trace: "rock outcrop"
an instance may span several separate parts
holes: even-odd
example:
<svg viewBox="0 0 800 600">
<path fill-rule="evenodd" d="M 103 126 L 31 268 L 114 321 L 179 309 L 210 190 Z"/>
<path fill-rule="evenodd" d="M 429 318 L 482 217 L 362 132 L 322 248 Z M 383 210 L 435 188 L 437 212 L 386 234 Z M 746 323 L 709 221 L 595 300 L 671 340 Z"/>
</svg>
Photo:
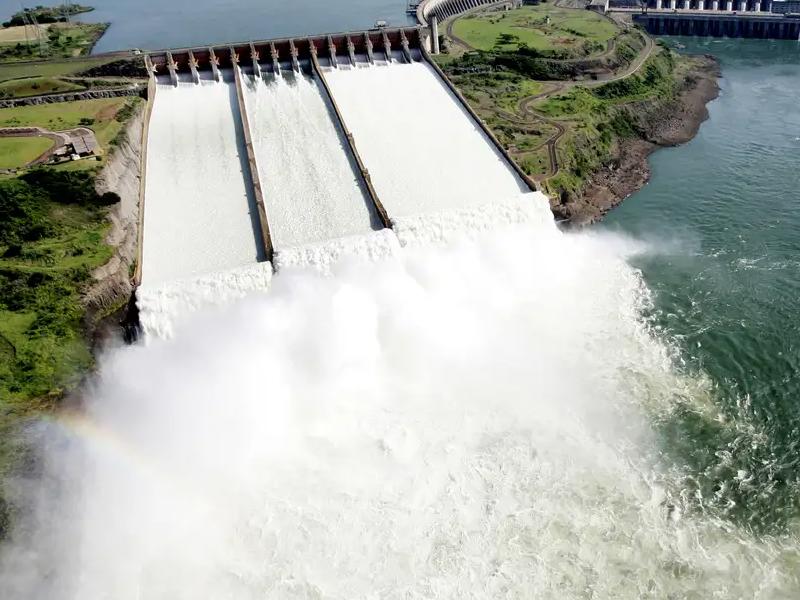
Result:
<svg viewBox="0 0 800 600">
<path fill-rule="evenodd" d="M 132 274 L 137 251 L 142 131 L 145 105 L 128 122 L 123 140 L 114 150 L 96 180 L 96 189 L 99 194 L 110 192 L 117 194 L 121 200 L 111 208 L 109 215 L 111 227 L 105 242 L 115 250 L 111 260 L 91 274 L 94 282 L 85 294 L 84 300 L 87 311 L 87 322 L 91 330 L 99 317 L 119 307 L 130 298 L 133 291 Z"/>
</svg>

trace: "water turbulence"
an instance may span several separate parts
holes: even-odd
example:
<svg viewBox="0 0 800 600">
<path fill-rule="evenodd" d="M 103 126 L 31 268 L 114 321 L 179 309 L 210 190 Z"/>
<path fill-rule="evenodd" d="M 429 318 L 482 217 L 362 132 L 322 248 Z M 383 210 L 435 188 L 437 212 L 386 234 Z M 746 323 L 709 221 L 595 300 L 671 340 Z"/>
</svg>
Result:
<svg viewBox="0 0 800 600">
<path fill-rule="evenodd" d="M 515 193 L 510 184 L 500 196 L 470 197 L 463 205 L 411 212 L 416 207 L 430 208 L 430 197 L 407 198 L 396 231 L 384 231 L 393 251 L 365 260 L 332 260 L 327 277 L 312 269 L 286 269 L 273 278 L 269 292 L 253 291 L 237 301 L 193 315 L 169 337 L 106 354 L 81 415 L 63 417 L 44 427 L 43 484 L 18 487 L 32 509 L 0 556 L 0 597 L 152 599 L 235 598 L 540 598 L 793 597 L 797 591 L 798 533 L 791 528 L 777 536 L 759 535 L 698 505 L 682 486 L 689 473 L 663 453 L 660 429 L 678 406 L 692 406 L 701 418 L 717 423 L 708 382 L 682 372 L 669 339 L 657 335 L 644 315 L 650 306 L 649 292 L 626 258 L 639 249 L 629 240 L 609 235 L 561 233 L 555 226 L 544 195 Z M 364 152 L 378 183 L 416 177 L 406 162 L 379 163 L 386 155 L 375 149 Z"/>
<path fill-rule="evenodd" d="M 142 284 L 136 293 L 145 335 L 169 335 L 176 316 L 209 304 L 218 304 L 256 289 L 266 289 L 272 270 L 268 263 L 257 263 L 264 257 L 253 193 L 248 184 L 249 174 L 233 73 L 230 69 L 223 69 L 220 82 L 203 78 L 197 85 L 184 75 L 177 86 L 170 85 L 168 76 L 160 76 L 149 130 L 143 231 Z"/>
<path fill-rule="evenodd" d="M 346 121 L 352 131 L 379 195 L 389 214 L 395 219 L 445 210 L 460 210 L 514 197 L 526 188 L 428 64 L 417 61 L 410 64 L 394 62 L 390 65 L 368 68 L 330 69 L 326 75 Z"/>
<path fill-rule="evenodd" d="M 295 75 L 290 71 L 286 76 L 250 81 L 245 87 L 245 96 L 252 125 L 255 150 L 274 244 L 277 250 L 367 232 L 382 227 L 358 178 L 356 167 L 349 158 L 345 140 L 333 121 L 319 82 L 301 73 Z"/>
<path fill-rule="evenodd" d="M 197 85 L 190 81 L 182 81 L 174 87 L 165 80 L 157 89 L 149 132 L 145 221 L 144 228 L 142 279 L 147 286 L 255 263 L 258 259 L 260 242 L 254 235 L 252 200 L 242 173 L 246 163 L 232 71 L 224 69 L 222 82 L 202 80 Z M 213 243 L 208 239 L 213 231 Z"/>
</svg>

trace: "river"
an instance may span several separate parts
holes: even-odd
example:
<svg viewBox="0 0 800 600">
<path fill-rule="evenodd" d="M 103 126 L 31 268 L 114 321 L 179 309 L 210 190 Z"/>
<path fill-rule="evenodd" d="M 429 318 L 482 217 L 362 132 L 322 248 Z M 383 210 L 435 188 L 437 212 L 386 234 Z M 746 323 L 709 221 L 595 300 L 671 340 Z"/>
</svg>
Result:
<svg viewBox="0 0 800 600">
<path fill-rule="evenodd" d="M 88 22 L 108 22 L 112 25 L 94 47 L 95 53 L 136 48 L 148 49 L 171 48 L 313 34 L 371 28 L 378 19 L 397 26 L 416 22 L 405 14 L 407 3 L 403 0 L 348 0 L 344 3 L 325 0 L 222 0 L 211 2 L 180 0 L 165 2 L 158 0 L 86 0 L 83 4 L 95 7 L 94 11 L 80 15 L 79 19 Z M 5 16 L 19 10 L 20 3 L 13 0 L 0 0 L 0 13 Z M 54 0 L 23 2 L 25 6 L 60 4 Z"/>
<path fill-rule="evenodd" d="M 691 468 L 705 509 L 723 512 L 755 529 L 782 531 L 798 518 L 800 452 L 800 204 L 798 153 L 800 149 L 800 111 L 796 108 L 800 89 L 800 46 L 793 41 L 666 38 L 686 45 L 685 51 L 711 53 L 722 62 L 721 96 L 709 105 L 710 118 L 702 126 L 696 138 L 684 146 L 661 150 L 651 156 L 652 181 L 608 216 L 601 228 L 624 232 L 646 241 L 649 250 L 634 260 L 655 296 L 654 323 L 679 349 L 687 371 L 709 377 L 715 387 L 714 401 L 727 422 L 725 427 L 702 425 L 685 415 L 666 426 L 667 443 Z"/>
</svg>

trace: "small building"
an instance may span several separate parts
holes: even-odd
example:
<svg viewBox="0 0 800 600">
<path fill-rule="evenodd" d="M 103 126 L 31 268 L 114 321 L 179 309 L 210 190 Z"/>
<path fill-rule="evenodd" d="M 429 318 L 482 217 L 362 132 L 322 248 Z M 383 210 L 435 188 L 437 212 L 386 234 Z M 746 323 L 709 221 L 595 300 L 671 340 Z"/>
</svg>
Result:
<svg viewBox="0 0 800 600">
<path fill-rule="evenodd" d="M 95 139 L 93 136 L 85 135 L 73 135 L 70 136 L 73 153 L 81 157 L 89 156 L 95 154 L 97 144 Z"/>
</svg>

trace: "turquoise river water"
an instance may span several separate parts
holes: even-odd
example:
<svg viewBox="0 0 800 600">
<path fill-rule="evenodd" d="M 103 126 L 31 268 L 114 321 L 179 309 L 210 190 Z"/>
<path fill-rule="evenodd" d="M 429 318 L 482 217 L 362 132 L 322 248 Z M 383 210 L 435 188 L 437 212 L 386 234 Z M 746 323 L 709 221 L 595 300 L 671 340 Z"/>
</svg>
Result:
<svg viewBox="0 0 800 600">
<path fill-rule="evenodd" d="M 664 423 L 665 446 L 695 475 L 686 482 L 702 509 L 728 517 L 757 532 L 785 535 L 795 527 L 800 513 L 800 271 L 800 109 L 800 44 L 793 41 L 681 39 L 687 51 L 711 53 L 722 62 L 721 96 L 709 105 L 710 118 L 693 141 L 681 147 L 661 150 L 651 156 L 652 182 L 609 215 L 602 227 L 631 235 L 647 242 L 648 250 L 634 260 L 655 295 L 654 323 L 678 346 L 687 372 L 712 380 L 715 419 L 701 419 L 694 410 L 672 415 Z"/>
</svg>

